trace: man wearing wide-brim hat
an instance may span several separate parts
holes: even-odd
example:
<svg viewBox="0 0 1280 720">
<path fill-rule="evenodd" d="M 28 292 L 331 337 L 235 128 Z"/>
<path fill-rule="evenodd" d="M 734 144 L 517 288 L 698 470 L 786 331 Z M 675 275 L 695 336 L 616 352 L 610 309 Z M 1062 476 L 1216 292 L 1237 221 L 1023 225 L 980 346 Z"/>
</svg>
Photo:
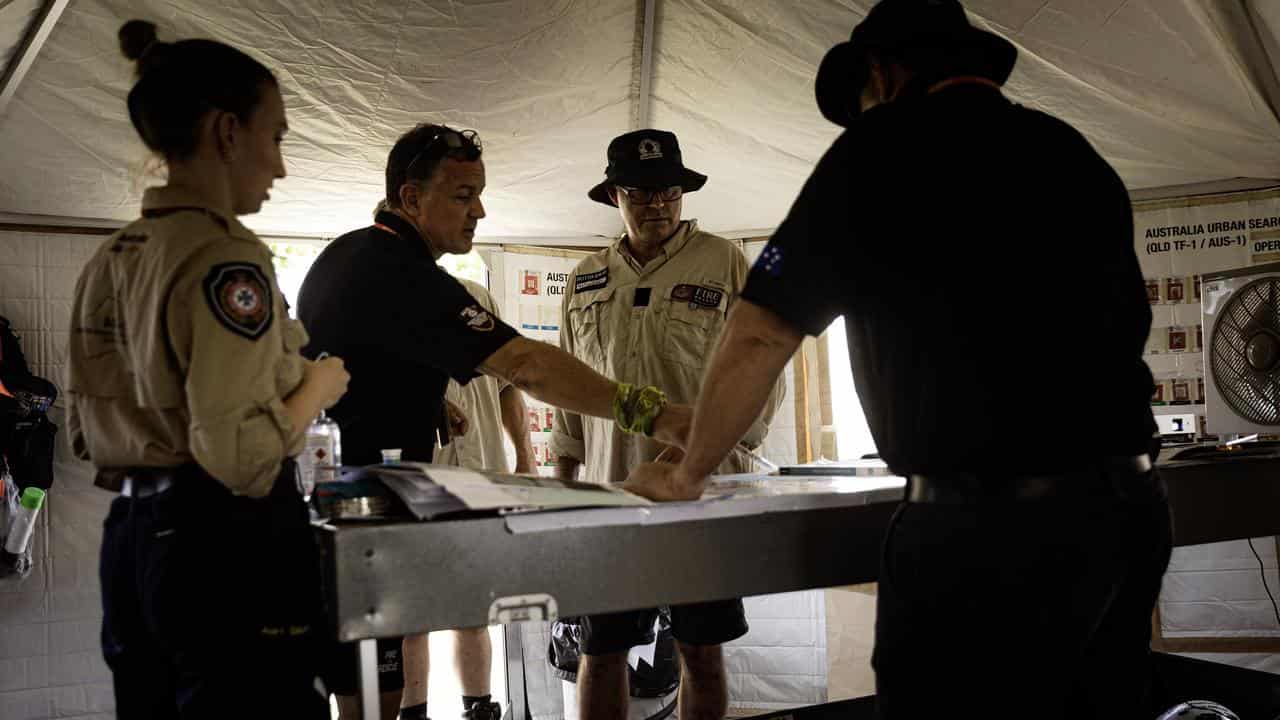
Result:
<svg viewBox="0 0 1280 720">
<path fill-rule="evenodd" d="M 587 193 L 595 201 L 618 208 L 625 232 L 613 245 L 584 259 L 570 275 L 562 308 L 561 347 L 595 369 L 611 373 L 622 382 L 663 387 L 672 402 L 693 403 L 702 387 L 704 368 L 747 276 L 749 266 L 741 250 L 728 240 L 699 230 L 695 220 L 682 220 L 683 197 L 704 187 L 707 177 L 685 167 L 677 136 L 663 130 L 638 130 L 613 139 L 608 148 L 605 178 Z M 565 679 L 576 675 L 581 718 L 627 718 L 628 695 L 669 695 L 678 677 L 674 658 L 660 656 L 628 685 L 628 650 L 654 642 L 658 609 L 574 619 L 571 632 L 559 627 L 551 658 Z M 671 625 L 685 675 L 680 696 L 681 718 L 723 717 L 728 705 L 721 645 L 746 633 L 747 625 L 740 599 L 671 607 Z M 655 459 L 665 448 L 650 438 L 626 434 L 592 418 L 559 410 L 555 413 L 551 450 L 557 455 L 562 476 L 575 477 L 581 464 L 585 481 L 620 484 L 635 466 Z M 754 412 L 734 442 L 750 449 L 760 446 L 781 398 L 781 384 L 770 380 L 763 412 Z M 753 468 L 748 456 L 740 451 L 720 464 L 722 472 L 744 472 Z"/>
<path fill-rule="evenodd" d="M 880 717 L 886 720 L 965 717 L 1058 719 L 1155 717 L 1159 710 L 1148 702 L 1150 618 L 1170 554 L 1171 532 L 1163 484 L 1151 469 L 1152 377 L 1141 356 L 1152 320 L 1135 251 L 1130 202 L 1119 176 L 1079 133 L 1055 117 L 1016 105 L 1001 93 L 1018 56 L 1010 42 L 972 25 L 957 0 L 883 0 L 823 62 L 815 83 L 820 112 L 847 129 L 824 155 L 754 268 L 708 370 L 684 459 L 677 466 L 648 464 L 634 472 L 627 488 L 656 499 L 696 497 L 804 336 L 820 334 L 837 316 L 844 316 L 856 389 L 879 452 L 895 475 L 908 478 L 906 498 L 888 529 L 880 572 L 874 657 Z M 1061 448 L 1050 447 L 1066 407 L 1043 391 L 1061 377 L 1088 395 L 1086 429 Z M 1062 327 L 1088 327 L 1085 345 L 1065 349 L 1059 340 Z M 832 548 L 827 558 L 838 563 L 847 550 Z"/>
</svg>

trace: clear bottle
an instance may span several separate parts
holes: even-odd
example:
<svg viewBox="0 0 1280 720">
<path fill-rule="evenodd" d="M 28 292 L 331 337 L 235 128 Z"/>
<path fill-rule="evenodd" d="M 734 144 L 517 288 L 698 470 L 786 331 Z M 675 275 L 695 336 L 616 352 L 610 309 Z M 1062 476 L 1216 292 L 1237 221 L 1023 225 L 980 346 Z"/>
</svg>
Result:
<svg viewBox="0 0 1280 720">
<path fill-rule="evenodd" d="M 338 481 L 341 464 L 341 445 L 339 424 L 322 412 L 307 429 L 305 448 L 299 459 L 299 467 L 304 498 L 310 498 L 317 484 Z"/>
<path fill-rule="evenodd" d="M 7 535 L 5 539 L 3 549 L 0 553 L 0 562 L 7 571 L 23 574 L 29 569 L 29 561 L 27 557 L 37 518 L 45 498 L 45 492 L 38 488 L 27 488 L 21 495 L 20 500 L 10 521 Z"/>
</svg>

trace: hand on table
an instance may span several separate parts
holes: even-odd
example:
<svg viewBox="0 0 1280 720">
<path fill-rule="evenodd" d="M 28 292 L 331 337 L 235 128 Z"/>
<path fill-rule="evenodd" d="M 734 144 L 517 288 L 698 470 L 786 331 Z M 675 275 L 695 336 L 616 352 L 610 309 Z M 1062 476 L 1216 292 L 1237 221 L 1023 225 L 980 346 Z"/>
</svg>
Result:
<svg viewBox="0 0 1280 720">
<path fill-rule="evenodd" d="M 680 466 L 668 463 L 655 462 L 641 464 L 634 469 L 626 482 L 621 485 L 622 489 L 654 501 L 687 501 L 700 499 L 705 480 L 690 481 L 679 473 Z"/>
</svg>

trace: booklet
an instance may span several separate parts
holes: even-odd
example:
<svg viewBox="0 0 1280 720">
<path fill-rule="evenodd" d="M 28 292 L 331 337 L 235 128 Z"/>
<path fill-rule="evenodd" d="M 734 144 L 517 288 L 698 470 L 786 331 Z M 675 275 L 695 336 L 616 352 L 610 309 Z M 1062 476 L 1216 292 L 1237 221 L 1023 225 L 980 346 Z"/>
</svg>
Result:
<svg viewBox="0 0 1280 720">
<path fill-rule="evenodd" d="M 385 486 L 402 499 L 411 512 L 420 519 L 430 519 L 446 513 L 465 510 L 542 509 L 645 506 L 653 504 L 649 500 L 626 492 L 618 488 L 553 478 L 474 471 L 456 467 L 418 463 L 401 463 L 366 468 L 366 472 L 376 473 Z"/>
</svg>

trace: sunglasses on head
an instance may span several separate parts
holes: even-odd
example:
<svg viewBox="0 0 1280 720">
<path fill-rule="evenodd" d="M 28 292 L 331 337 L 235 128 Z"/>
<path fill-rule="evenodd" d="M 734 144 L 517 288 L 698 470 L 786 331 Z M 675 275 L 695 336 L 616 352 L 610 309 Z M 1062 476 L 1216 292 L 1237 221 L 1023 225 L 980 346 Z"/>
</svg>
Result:
<svg viewBox="0 0 1280 720">
<path fill-rule="evenodd" d="M 405 174 L 406 180 L 414 178 L 413 169 L 424 158 L 437 153 L 441 156 L 452 157 L 459 160 L 474 161 L 480 157 L 482 149 L 480 138 L 475 130 L 465 130 L 459 131 L 448 128 L 441 128 L 418 152 L 406 167 Z"/>
<path fill-rule="evenodd" d="M 682 186 L 671 186 L 663 189 L 643 188 L 634 188 L 618 185 L 617 190 L 626 195 L 631 204 L 642 205 L 652 204 L 658 197 L 664 202 L 672 202 L 682 197 L 683 191 Z"/>
</svg>

